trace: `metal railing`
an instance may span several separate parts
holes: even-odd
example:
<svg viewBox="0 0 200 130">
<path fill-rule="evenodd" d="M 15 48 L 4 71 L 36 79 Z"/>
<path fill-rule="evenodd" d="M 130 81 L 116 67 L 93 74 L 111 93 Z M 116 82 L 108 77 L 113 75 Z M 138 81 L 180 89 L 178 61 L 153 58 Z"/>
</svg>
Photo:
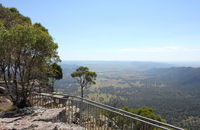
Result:
<svg viewBox="0 0 200 130">
<path fill-rule="evenodd" d="M 103 104 L 99 103 L 86 99 L 80 97 L 62 94 L 63 95 L 59 94 L 37 93 L 33 93 L 30 98 L 30 101 L 33 106 L 40 106 L 48 108 L 65 108 L 66 110 L 66 118 L 67 122 L 71 124 L 71 123 L 75 124 L 80 125 L 89 130 L 182 130 L 184 129 L 165 123 L 161 122 L 148 118 L 135 114 Z"/>
</svg>

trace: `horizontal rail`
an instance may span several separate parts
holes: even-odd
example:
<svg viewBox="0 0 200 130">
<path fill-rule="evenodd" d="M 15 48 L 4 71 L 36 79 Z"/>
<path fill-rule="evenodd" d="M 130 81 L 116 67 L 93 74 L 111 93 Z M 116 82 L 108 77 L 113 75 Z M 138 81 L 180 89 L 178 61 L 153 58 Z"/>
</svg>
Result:
<svg viewBox="0 0 200 130">
<path fill-rule="evenodd" d="M 111 111 L 114 112 L 120 115 L 133 119 L 137 121 L 139 121 L 150 125 L 154 126 L 158 128 L 160 128 L 164 130 L 170 130 L 168 128 L 157 125 L 143 120 L 137 118 L 127 115 L 124 114 L 117 111 Z M 110 109 L 100 106 L 98 106 L 99 108 L 104 109 L 108 111 L 110 111 Z M 95 104 L 90 103 L 93 105 Z M 97 106 L 96 104 L 95 106 Z"/>
<path fill-rule="evenodd" d="M 140 122 L 147 124 L 151 126 L 165 130 L 171 130 L 169 129 L 178 130 L 185 130 L 183 129 L 178 127 L 165 123 L 145 117 L 129 112 L 107 105 L 93 101 L 84 98 L 78 97 L 80 96 L 75 96 L 64 94 L 56 94 L 40 93 L 35 93 L 33 94 L 44 96 L 51 97 L 68 101 L 69 99 L 73 101 L 78 100 L 82 102 L 96 107 L 100 109 L 105 110 L 110 112 L 115 113 L 124 117 Z"/>
<path fill-rule="evenodd" d="M 93 101 L 83 98 L 79 97 L 80 96 L 75 96 L 64 94 L 57 94 L 60 95 L 67 96 L 75 98 L 78 98 L 82 100 L 83 99 L 85 101 L 90 102 L 103 107 L 104 108 L 108 108 L 115 111 L 121 112 L 125 114 L 130 115 L 132 117 L 136 117 L 140 119 L 146 120 L 147 121 L 152 122 L 159 125 L 163 125 L 163 126 L 172 128 L 176 130 L 184 130 L 183 128 L 177 127 L 170 124 L 169 124 L 155 120 L 154 120 L 150 118 L 144 117 L 130 112 L 122 110 L 123 109 L 120 109 L 107 105 Z"/>
</svg>

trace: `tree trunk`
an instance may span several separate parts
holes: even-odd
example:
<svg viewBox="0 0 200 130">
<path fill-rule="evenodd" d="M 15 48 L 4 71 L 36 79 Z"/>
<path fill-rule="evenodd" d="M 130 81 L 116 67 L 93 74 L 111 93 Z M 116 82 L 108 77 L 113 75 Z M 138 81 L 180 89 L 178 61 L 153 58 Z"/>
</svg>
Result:
<svg viewBox="0 0 200 130">
<path fill-rule="evenodd" d="M 54 91 L 54 79 L 52 80 L 51 93 L 55 92 Z"/>
<path fill-rule="evenodd" d="M 81 96 L 83 99 L 83 86 L 81 86 Z"/>
<path fill-rule="evenodd" d="M 14 104 L 19 108 L 30 107 L 31 105 L 29 101 L 28 102 L 27 97 L 22 97 L 20 101 L 18 102 L 16 103 L 18 104 Z"/>
</svg>

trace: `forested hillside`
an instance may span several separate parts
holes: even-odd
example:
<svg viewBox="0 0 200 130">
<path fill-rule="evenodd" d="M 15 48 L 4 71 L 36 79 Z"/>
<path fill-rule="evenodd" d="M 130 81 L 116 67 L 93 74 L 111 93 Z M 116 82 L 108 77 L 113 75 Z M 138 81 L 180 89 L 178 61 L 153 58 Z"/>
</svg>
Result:
<svg viewBox="0 0 200 130">
<path fill-rule="evenodd" d="M 82 65 L 86 65 L 90 67 L 94 71 L 98 72 L 97 84 L 87 89 L 85 92 L 90 99 L 105 103 L 119 107 L 127 106 L 130 108 L 138 108 L 142 106 L 146 106 L 151 107 L 165 119 L 170 123 L 183 127 L 188 128 L 198 128 L 199 124 L 200 116 L 199 108 L 200 110 L 200 68 L 184 67 L 172 67 L 175 66 L 170 64 L 139 62 L 140 63 L 120 62 L 111 62 L 113 63 L 105 62 L 96 63 L 86 62 L 79 62 L 75 63 L 70 63 L 62 65 L 64 72 L 64 76 L 63 80 L 56 82 L 56 88 L 63 92 L 71 94 L 80 95 L 79 85 L 70 77 L 70 73 L 74 71 L 77 66 Z"/>
</svg>

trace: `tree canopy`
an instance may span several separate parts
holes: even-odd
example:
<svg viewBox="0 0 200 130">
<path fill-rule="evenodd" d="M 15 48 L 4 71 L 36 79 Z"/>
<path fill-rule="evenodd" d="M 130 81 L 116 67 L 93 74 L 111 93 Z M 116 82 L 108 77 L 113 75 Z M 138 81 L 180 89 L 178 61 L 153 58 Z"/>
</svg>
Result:
<svg viewBox="0 0 200 130">
<path fill-rule="evenodd" d="M 54 92 L 54 82 L 55 80 L 59 80 L 63 78 L 63 74 L 61 66 L 56 63 L 54 63 L 50 65 L 50 67 L 49 76 L 47 76 L 51 79 L 52 83 L 51 85 L 52 87 L 51 92 Z"/>
<path fill-rule="evenodd" d="M 75 70 L 77 71 L 72 73 L 71 72 L 71 76 L 77 80 L 80 85 L 81 89 L 81 97 L 83 97 L 83 89 L 91 85 L 97 83 L 95 82 L 97 75 L 95 72 L 91 72 L 90 73 L 89 68 L 82 66 L 81 66 Z"/>
<path fill-rule="evenodd" d="M 26 17 L 19 13 L 19 11 L 15 8 L 7 8 L 3 7 L 0 3 L 0 23 L 4 25 L 7 29 L 8 28 L 12 27 L 18 24 L 19 26 L 19 24 L 22 25 L 31 25 L 32 23 L 30 19 L 31 18 Z"/>
<path fill-rule="evenodd" d="M 134 114 L 141 115 L 141 116 L 153 119 L 159 121 L 166 123 L 166 120 L 162 118 L 161 117 L 161 116 L 153 112 L 153 109 L 149 107 L 144 106 L 140 108 L 136 109 L 132 109 L 127 107 L 128 106 L 126 106 L 121 109 L 129 112 L 130 112 Z M 113 112 L 103 111 L 102 114 L 104 115 L 110 120 L 109 123 L 112 127 L 112 125 L 123 126 L 125 130 L 126 129 L 130 129 L 130 128 L 132 125 L 132 121 L 129 119 L 128 118 L 126 119 L 119 115 L 115 114 L 111 113 Z M 140 122 L 137 122 L 136 120 L 135 124 L 136 129 L 140 129 L 144 128 L 144 124 Z M 153 126 L 149 126 L 149 129 L 154 129 L 154 127 Z"/>
<path fill-rule="evenodd" d="M 50 68 L 51 66 L 51 71 L 50 75 L 57 80 L 59 80 L 63 78 L 63 74 L 61 66 L 55 63 L 51 64 Z"/>
<path fill-rule="evenodd" d="M 162 118 L 161 117 L 159 114 L 154 113 L 152 108 L 145 106 L 142 107 L 137 109 L 131 109 L 126 106 L 127 107 L 123 107 L 122 110 L 123 110 L 136 114 L 149 118 L 159 121 L 167 123 L 166 122 L 166 120 Z"/>
</svg>

